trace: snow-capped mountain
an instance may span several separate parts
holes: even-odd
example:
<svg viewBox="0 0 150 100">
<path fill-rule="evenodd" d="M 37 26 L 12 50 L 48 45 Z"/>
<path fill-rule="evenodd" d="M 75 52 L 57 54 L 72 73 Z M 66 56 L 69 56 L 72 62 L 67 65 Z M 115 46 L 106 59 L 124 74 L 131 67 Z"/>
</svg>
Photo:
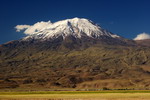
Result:
<svg viewBox="0 0 150 100">
<path fill-rule="evenodd" d="M 52 24 L 49 20 L 48 24 L 47 24 L 42 27 L 39 28 L 41 29 L 38 29 L 31 34 L 29 34 L 24 38 L 23 39 L 23 40 L 38 39 L 42 40 L 55 39 L 61 37 L 64 39 L 68 36 L 72 36 L 76 38 L 80 38 L 79 39 L 86 36 L 91 38 L 95 38 L 98 39 L 102 37 L 116 38 L 120 38 L 121 37 L 117 35 L 107 31 L 107 30 L 102 29 L 101 27 L 91 21 L 87 19 L 81 18 L 74 18 L 72 19 L 68 19 L 60 21 L 53 23 Z"/>
<path fill-rule="evenodd" d="M 24 33 L 28 35 L 20 40 L 16 40 L 8 42 L 4 44 L 0 45 L 0 88 L 29 88 L 31 83 L 33 87 L 44 88 L 74 88 L 101 88 L 109 86 L 109 88 L 113 88 L 112 86 L 116 86 L 115 88 L 122 88 L 132 87 L 139 88 L 136 84 L 131 84 L 130 78 L 134 82 L 138 82 L 139 86 L 143 89 L 144 85 L 146 88 L 150 87 L 150 80 L 148 80 L 150 76 L 149 72 L 150 58 L 150 48 L 148 42 L 144 41 L 136 41 L 126 39 L 111 33 L 103 29 L 99 26 L 95 24 L 92 21 L 85 19 L 74 18 L 61 21 L 55 23 L 47 22 L 39 22 L 33 25 L 17 25 L 16 28 L 18 32 L 24 29 Z M 112 79 L 114 83 L 109 84 Z M 92 85 L 88 86 L 90 81 Z M 139 75 L 140 77 L 135 78 Z M 109 82 L 107 84 L 106 80 Z M 88 80 L 87 87 L 86 84 Z M 105 82 L 106 84 L 102 84 Z"/>
</svg>

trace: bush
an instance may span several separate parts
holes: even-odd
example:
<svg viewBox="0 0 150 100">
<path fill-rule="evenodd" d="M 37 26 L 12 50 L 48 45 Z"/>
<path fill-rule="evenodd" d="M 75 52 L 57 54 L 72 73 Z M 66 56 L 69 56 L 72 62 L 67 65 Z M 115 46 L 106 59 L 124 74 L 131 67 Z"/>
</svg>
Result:
<svg viewBox="0 0 150 100">
<path fill-rule="evenodd" d="M 31 79 L 27 79 L 23 81 L 23 84 L 28 84 L 33 82 Z"/>
<path fill-rule="evenodd" d="M 105 87 L 103 87 L 103 90 L 111 90 L 109 88 Z"/>
</svg>

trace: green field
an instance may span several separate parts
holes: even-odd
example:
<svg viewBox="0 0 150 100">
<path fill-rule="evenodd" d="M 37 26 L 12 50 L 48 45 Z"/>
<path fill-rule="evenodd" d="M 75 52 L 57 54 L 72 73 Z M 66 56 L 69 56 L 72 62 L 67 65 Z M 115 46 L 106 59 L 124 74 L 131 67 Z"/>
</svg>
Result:
<svg viewBox="0 0 150 100">
<path fill-rule="evenodd" d="M 48 92 L 44 91 L 38 91 L 34 92 L 0 92 L 0 100 L 150 100 L 150 91 L 46 91 Z"/>
</svg>

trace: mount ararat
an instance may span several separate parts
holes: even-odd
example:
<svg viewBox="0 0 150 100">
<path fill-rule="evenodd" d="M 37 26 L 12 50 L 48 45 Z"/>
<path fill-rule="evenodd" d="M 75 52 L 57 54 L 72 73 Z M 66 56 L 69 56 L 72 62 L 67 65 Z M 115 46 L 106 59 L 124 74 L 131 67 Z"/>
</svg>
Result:
<svg viewBox="0 0 150 100">
<path fill-rule="evenodd" d="M 108 88 L 115 89 L 113 88 L 122 89 L 128 88 L 143 89 L 150 89 L 150 51 L 149 40 L 144 40 L 136 41 L 127 39 L 112 33 L 102 28 L 98 25 L 91 21 L 87 19 L 81 18 L 74 18 L 60 21 L 54 23 L 48 22 L 43 22 L 35 24 L 32 26 L 27 26 L 24 32 L 27 36 L 19 40 L 11 41 L 7 43 L 0 45 L 0 88 L 38 88 L 36 87 L 43 88 L 82 88 Z M 17 31 L 21 31 L 22 29 L 17 27 L 16 25 Z"/>
</svg>

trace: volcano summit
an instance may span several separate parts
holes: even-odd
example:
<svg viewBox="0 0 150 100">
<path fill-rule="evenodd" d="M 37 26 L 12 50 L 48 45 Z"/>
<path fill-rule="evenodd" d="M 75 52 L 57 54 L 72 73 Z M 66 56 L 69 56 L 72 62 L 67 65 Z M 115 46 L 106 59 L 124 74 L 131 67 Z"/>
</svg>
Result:
<svg viewBox="0 0 150 100">
<path fill-rule="evenodd" d="M 48 22 L 44 22 L 38 23 L 30 27 L 24 32 L 30 35 L 23 39 L 25 40 L 30 38 L 37 39 L 45 40 L 48 39 L 55 39 L 61 37 L 64 39 L 68 36 L 72 36 L 76 38 L 79 38 L 87 36 L 88 37 L 95 38 L 99 39 L 97 38 L 105 37 L 118 38 L 120 37 L 107 31 L 103 29 L 99 26 L 95 24 L 91 21 L 87 19 L 81 18 L 72 18 L 74 19 L 70 19 L 59 21 L 54 23 Z M 44 24 L 44 28 L 43 26 Z"/>
</svg>

